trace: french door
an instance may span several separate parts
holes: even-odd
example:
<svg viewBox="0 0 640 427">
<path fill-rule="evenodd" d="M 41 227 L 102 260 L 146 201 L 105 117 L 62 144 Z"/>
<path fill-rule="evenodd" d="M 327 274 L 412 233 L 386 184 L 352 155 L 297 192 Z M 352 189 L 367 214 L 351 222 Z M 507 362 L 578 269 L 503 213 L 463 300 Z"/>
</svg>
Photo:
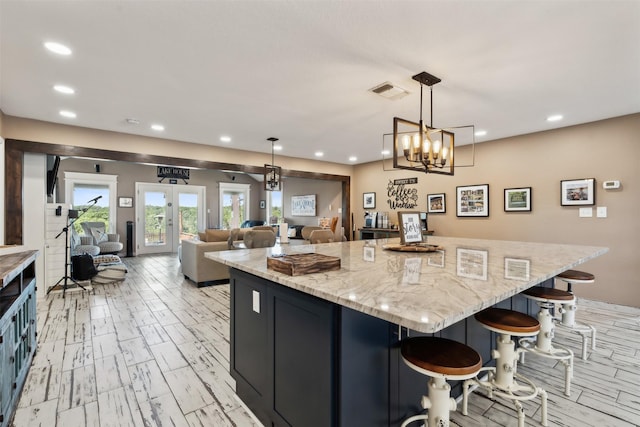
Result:
<svg viewBox="0 0 640 427">
<path fill-rule="evenodd" d="M 198 230 L 203 230 L 205 226 L 205 186 L 162 184 L 136 183 L 136 254 L 142 254 L 176 252 L 181 240 L 190 239 L 197 235 Z"/>
</svg>

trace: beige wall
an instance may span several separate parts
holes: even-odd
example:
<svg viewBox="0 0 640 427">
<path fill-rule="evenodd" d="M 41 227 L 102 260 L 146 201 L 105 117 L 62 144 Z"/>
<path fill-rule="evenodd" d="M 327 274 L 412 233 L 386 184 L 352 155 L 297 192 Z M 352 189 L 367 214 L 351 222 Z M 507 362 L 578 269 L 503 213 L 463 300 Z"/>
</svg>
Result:
<svg viewBox="0 0 640 427">
<path fill-rule="evenodd" d="M 577 286 L 576 295 L 596 300 L 640 307 L 640 196 L 640 176 L 638 165 L 640 157 L 640 114 L 636 114 L 588 124 L 489 142 L 476 145 L 475 167 L 469 168 L 457 168 L 453 177 L 406 171 L 382 172 L 382 164 L 378 162 L 357 166 L 352 182 L 353 209 L 357 228 L 363 226 L 362 192 L 377 192 L 376 210 L 390 212 L 392 218 L 396 213 L 386 206 L 386 188 L 388 181 L 399 178 L 418 177 L 419 210 L 426 210 L 426 194 L 446 193 L 446 214 L 429 214 L 429 228 L 435 230 L 436 235 L 476 237 L 481 238 L 583 244 L 610 247 L 609 253 L 578 267 L 596 275 L 596 285 Z M 597 218 L 594 211 L 594 218 L 578 218 L 578 207 L 564 207 L 560 205 L 560 180 L 578 178 L 596 178 L 596 206 L 607 206 L 608 218 Z M 490 216 L 486 218 L 456 218 L 456 185 L 489 184 Z M 530 213 L 503 212 L 503 190 L 508 187 L 532 187 L 533 209 Z M 603 190 L 602 181 L 615 179 L 623 182 L 620 190 Z"/>
<path fill-rule="evenodd" d="M 341 198 L 342 190 L 340 182 L 297 178 L 285 178 L 283 182 L 283 194 L 285 218 L 291 225 L 318 225 L 318 217 L 329 217 L 338 215 L 337 211 L 341 206 Z M 65 203 L 64 172 L 95 173 L 95 165 L 99 164 L 101 173 L 118 176 L 118 197 L 135 197 L 135 182 L 158 183 L 156 166 L 116 161 L 100 161 L 85 159 L 68 158 L 61 161 L 58 176 L 58 184 L 56 188 L 55 203 Z M 218 182 L 251 184 L 251 196 L 250 219 L 260 219 L 265 220 L 266 210 L 259 208 L 259 202 L 266 199 L 266 193 L 262 183 L 243 173 L 235 173 L 210 170 L 190 170 L 189 185 L 206 186 L 206 208 L 211 211 L 207 216 L 207 227 L 219 227 L 219 201 Z M 316 194 L 317 212 L 316 217 L 291 217 L 290 206 L 291 195 Z M 128 208 L 117 208 L 117 231 L 123 238 L 126 234 L 126 222 L 135 220 L 134 216 L 135 210 Z"/>
<path fill-rule="evenodd" d="M 341 217 L 337 210 L 341 208 L 341 203 L 342 187 L 341 182 L 333 181 L 322 181 L 309 179 L 293 178 L 287 178 L 283 183 L 283 194 L 284 214 L 286 222 L 290 225 L 318 225 L 318 219 L 324 217 L 328 218 L 336 216 Z M 308 216 L 292 216 L 291 211 L 291 197 L 296 195 L 316 195 L 316 216 L 312 217 Z M 339 220 L 336 230 L 340 230 L 341 224 Z"/>
<path fill-rule="evenodd" d="M 352 176 L 352 206 L 357 227 L 363 226 L 362 192 L 377 192 L 377 210 L 393 212 L 385 207 L 387 182 L 396 178 L 419 177 L 419 210 L 426 209 L 426 195 L 430 193 L 447 193 L 447 213 L 429 216 L 429 227 L 439 235 L 480 237 L 484 238 L 586 244 L 610 247 L 609 253 L 580 267 L 597 275 L 597 285 L 579 287 L 576 294 L 592 299 L 640 307 L 639 279 L 640 225 L 637 216 L 640 206 L 638 186 L 640 182 L 637 164 L 640 152 L 640 113 L 588 124 L 479 144 L 476 148 L 475 166 L 471 168 L 457 168 L 455 177 L 396 171 L 383 172 L 381 162 L 376 162 L 355 167 L 279 156 L 283 168 Z M 269 155 L 232 150 L 202 145 L 73 127 L 4 116 L 0 135 L 10 138 L 175 157 L 178 143 L 180 157 L 234 163 L 260 165 L 269 161 Z M 608 218 L 578 218 L 577 207 L 560 207 L 560 180 L 593 177 L 597 180 L 596 205 L 608 207 Z M 457 218 L 455 214 L 455 186 L 487 183 L 490 187 L 490 218 Z M 503 188 L 529 186 L 533 188 L 533 211 L 529 213 L 503 213 Z M 602 190 L 603 180 L 619 179 L 623 183 L 621 190 Z"/>
<path fill-rule="evenodd" d="M 262 166 L 266 163 L 271 163 L 271 153 L 258 153 L 164 139 L 147 137 L 57 124 L 8 116 L 4 116 L 4 139 L 16 139 L 47 143 L 135 153 L 150 154 L 162 156 L 249 165 Z M 350 176 L 353 172 L 353 166 L 334 163 L 294 158 L 276 155 L 276 164 L 286 169 Z"/>
<path fill-rule="evenodd" d="M 0 245 L 4 244 L 5 240 L 4 222 L 5 220 L 5 199 L 4 195 L 5 181 L 5 176 L 4 172 L 0 174 Z M 4 135 L 3 130 L 4 114 L 0 109 L 0 164 L 2 167 L 2 171 L 4 171 L 5 154 Z"/>
</svg>

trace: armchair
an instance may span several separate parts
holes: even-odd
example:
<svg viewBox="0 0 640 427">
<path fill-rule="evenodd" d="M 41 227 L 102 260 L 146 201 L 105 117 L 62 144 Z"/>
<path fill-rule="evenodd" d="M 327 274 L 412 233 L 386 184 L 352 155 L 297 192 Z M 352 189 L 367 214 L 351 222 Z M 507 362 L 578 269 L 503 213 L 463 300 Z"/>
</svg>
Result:
<svg viewBox="0 0 640 427">
<path fill-rule="evenodd" d="M 70 255 L 73 256 L 77 255 L 88 254 L 92 256 L 97 256 L 100 252 L 100 248 L 96 245 L 93 244 L 93 238 L 90 236 L 82 236 L 78 235 L 74 227 L 72 225 L 70 228 L 71 232 L 70 243 Z"/>
<path fill-rule="evenodd" d="M 86 236 L 90 236 L 93 240 L 93 244 L 100 248 L 100 254 L 116 254 L 123 249 L 123 243 L 120 241 L 119 234 L 113 233 L 106 233 L 105 228 L 105 224 L 101 222 L 90 222 L 89 221 L 81 223 L 81 224 Z"/>
</svg>

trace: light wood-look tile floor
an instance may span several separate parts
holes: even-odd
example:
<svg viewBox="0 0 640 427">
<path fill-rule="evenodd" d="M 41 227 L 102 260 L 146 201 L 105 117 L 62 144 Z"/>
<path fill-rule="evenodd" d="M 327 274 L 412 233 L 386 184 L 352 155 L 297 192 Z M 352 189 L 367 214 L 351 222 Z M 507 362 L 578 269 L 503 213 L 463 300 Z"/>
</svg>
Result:
<svg viewBox="0 0 640 427">
<path fill-rule="evenodd" d="M 176 255 L 156 255 L 122 259 L 130 270 L 124 283 L 109 285 L 95 285 L 91 291 L 67 291 L 66 298 L 54 292 L 38 301 L 38 349 L 19 402 L 13 426 L 79 427 L 86 426 L 261 426 L 234 394 L 235 383 L 229 374 L 229 285 L 198 288 L 183 278 Z M 579 321 L 587 319 L 598 328 L 598 348 L 589 354 L 587 362 L 576 357 L 571 398 L 563 395 L 563 368 L 547 360 L 529 354 L 525 365 L 519 368 L 521 373 L 537 380 L 549 395 L 549 426 L 640 426 L 640 309 L 581 300 L 578 315 Z M 463 426 L 516 426 L 518 420 L 509 402 L 494 401 L 475 393 L 470 397 L 470 415 L 465 417 L 458 412 L 452 413 L 452 424 Z M 579 354 L 580 336 L 559 329 L 555 336 Z M 537 425 L 539 420 L 539 402 L 526 403 L 527 425 Z"/>
</svg>

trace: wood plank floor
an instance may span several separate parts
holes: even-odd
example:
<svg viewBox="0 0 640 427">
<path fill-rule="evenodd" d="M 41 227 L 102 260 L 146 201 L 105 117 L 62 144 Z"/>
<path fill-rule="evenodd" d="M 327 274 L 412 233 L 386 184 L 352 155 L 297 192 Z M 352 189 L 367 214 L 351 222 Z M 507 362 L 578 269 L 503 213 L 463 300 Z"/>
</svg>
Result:
<svg viewBox="0 0 640 427">
<path fill-rule="evenodd" d="M 125 283 L 94 286 L 92 291 L 68 291 L 65 298 L 54 292 L 38 301 L 38 349 L 18 405 L 12 426 L 80 427 L 85 426 L 261 426 L 234 394 L 235 384 L 229 374 L 229 285 L 198 288 L 183 278 L 176 256 L 156 255 L 123 259 L 129 270 Z M 563 395 L 563 369 L 555 363 L 532 355 L 527 357 L 527 364 L 519 368 L 521 373 L 537 380 L 549 395 L 549 426 L 640 426 L 640 309 L 581 300 L 577 318 L 594 324 L 598 329 L 598 348 L 584 361 L 576 357 L 571 398 Z M 465 417 L 459 412 L 452 413 L 452 424 L 462 426 L 517 426 L 515 410 L 506 402 L 494 401 L 475 393 L 470 397 L 470 415 Z M 556 337 L 580 354 L 580 336 L 558 329 Z M 525 404 L 528 426 L 539 424 L 539 404 L 535 401 Z"/>
</svg>

